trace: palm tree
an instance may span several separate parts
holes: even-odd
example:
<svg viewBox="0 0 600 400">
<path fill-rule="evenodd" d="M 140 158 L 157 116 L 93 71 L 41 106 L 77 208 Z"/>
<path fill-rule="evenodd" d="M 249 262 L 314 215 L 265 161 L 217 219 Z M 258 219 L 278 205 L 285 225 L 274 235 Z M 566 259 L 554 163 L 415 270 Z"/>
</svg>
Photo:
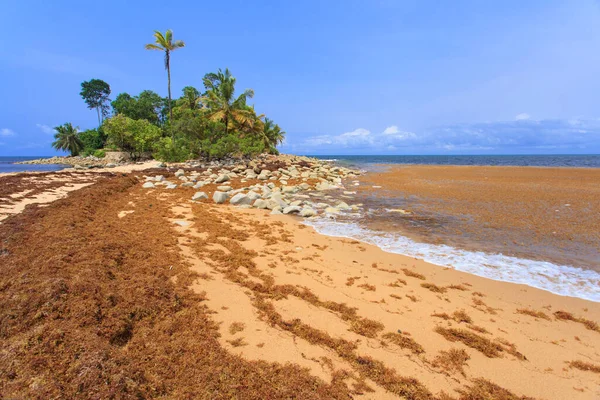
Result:
<svg viewBox="0 0 600 400">
<path fill-rule="evenodd" d="M 262 141 L 266 149 L 268 149 L 269 153 L 276 153 L 276 146 L 282 143 L 284 138 L 285 134 L 278 125 L 274 123 L 274 121 L 266 117 L 263 123 L 263 129 L 260 135 Z"/>
<path fill-rule="evenodd" d="M 155 39 L 155 43 L 145 45 L 145 50 L 157 50 L 165 52 L 165 59 L 164 57 L 165 68 L 168 73 L 168 83 L 169 113 L 172 121 L 173 117 L 171 103 L 171 83 L 170 60 L 171 53 L 177 49 L 185 47 L 185 43 L 181 40 L 177 40 L 173 42 L 172 38 L 173 34 L 169 28 L 164 35 L 159 31 L 155 31 L 154 35 Z"/>
<path fill-rule="evenodd" d="M 257 119 L 253 109 L 246 104 L 248 98 L 252 98 L 255 92 L 251 89 L 245 90 L 240 96 L 234 98 L 236 80 L 231 74 L 227 67 L 224 73 L 220 68 L 217 73 L 209 73 L 205 75 L 203 82 L 207 90 L 206 102 L 209 109 L 208 116 L 211 121 L 222 121 L 225 125 L 225 135 L 227 135 L 230 124 L 236 123 L 242 125 L 253 127 Z"/>
<path fill-rule="evenodd" d="M 53 147 L 58 150 L 69 151 L 71 154 L 71 156 L 75 156 L 79 154 L 84 148 L 84 144 L 78 135 L 79 129 L 78 127 L 73 127 L 71 123 L 65 123 L 64 125 L 58 126 L 53 129 L 57 132 L 54 136 L 56 140 L 52 144 Z"/>
</svg>

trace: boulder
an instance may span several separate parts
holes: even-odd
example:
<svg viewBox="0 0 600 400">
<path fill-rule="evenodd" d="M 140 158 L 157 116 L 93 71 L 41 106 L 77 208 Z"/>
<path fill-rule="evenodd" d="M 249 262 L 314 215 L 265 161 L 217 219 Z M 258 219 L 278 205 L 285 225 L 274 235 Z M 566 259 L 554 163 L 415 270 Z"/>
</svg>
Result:
<svg viewBox="0 0 600 400">
<path fill-rule="evenodd" d="M 194 201 L 208 199 L 208 195 L 204 192 L 197 192 L 193 195 L 192 200 Z"/>
<path fill-rule="evenodd" d="M 225 192 L 228 192 L 234 189 L 230 186 L 219 186 L 218 185 L 217 190 Z"/>
<path fill-rule="evenodd" d="M 288 206 L 283 209 L 283 214 L 298 213 L 303 209 L 299 206 Z"/>
<path fill-rule="evenodd" d="M 281 209 L 282 208 L 278 207 L 273 209 L 272 210 L 270 214 L 273 215 L 278 215 L 282 214 Z"/>
<path fill-rule="evenodd" d="M 215 181 L 215 183 L 222 183 L 230 180 L 230 179 L 229 175 L 225 174 L 221 174 L 223 175 L 219 175 Z"/>
<path fill-rule="evenodd" d="M 249 199 L 253 201 L 261 198 L 261 195 L 253 191 L 250 191 L 247 195 Z"/>
<path fill-rule="evenodd" d="M 328 207 L 323 210 L 327 213 L 332 214 L 339 214 L 340 212 L 340 210 L 336 208 L 332 207 Z"/>
<path fill-rule="evenodd" d="M 192 187 L 194 186 L 194 182 L 186 182 L 181 185 L 183 187 Z"/>
<path fill-rule="evenodd" d="M 267 209 L 268 207 L 268 202 L 265 200 L 262 199 L 258 199 L 253 203 L 253 207 L 260 209 Z"/>
<path fill-rule="evenodd" d="M 166 189 L 173 189 L 177 188 L 177 185 L 175 184 L 169 183 L 168 185 L 167 183 Z"/>
<path fill-rule="evenodd" d="M 235 195 L 230 199 L 230 203 L 234 205 L 249 205 L 253 202 L 252 201 L 248 196 L 242 193 L 239 193 Z"/>
<path fill-rule="evenodd" d="M 300 211 L 299 215 L 303 217 L 311 217 L 317 215 L 317 212 L 313 209 L 310 207 L 305 207 Z"/>
<path fill-rule="evenodd" d="M 184 176 L 185 174 L 185 172 L 181 169 L 179 169 L 179 170 L 175 172 L 175 176 L 179 178 L 180 177 Z"/>
<path fill-rule="evenodd" d="M 155 188 L 155 185 L 151 182 L 147 182 L 143 184 L 143 188 Z"/>
<path fill-rule="evenodd" d="M 224 203 L 227 199 L 228 198 L 228 194 L 224 192 L 216 191 L 215 191 L 213 195 L 213 201 L 218 204 Z"/>
</svg>

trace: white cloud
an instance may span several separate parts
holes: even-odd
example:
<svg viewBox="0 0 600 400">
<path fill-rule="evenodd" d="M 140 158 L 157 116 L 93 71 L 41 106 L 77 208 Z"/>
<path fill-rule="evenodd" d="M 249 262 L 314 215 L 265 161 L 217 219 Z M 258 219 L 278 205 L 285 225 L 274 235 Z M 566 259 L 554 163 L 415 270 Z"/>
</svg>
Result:
<svg viewBox="0 0 600 400">
<path fill-rule="evenodd" d="M 418 133 L 408 132 L 390 127 L 381 133 L 373 133 L 363 128 L 337 135 L 324 135 L 307 137 L 297 142 L 290 137 L 289 147 L 295 152 L 309 154 L 337 154 L 339 150 L 344 154 L 383 154 L 388 152 L 407 153 L 443 153 L 447 152 L 466 153 L 475 153 L 498 152 L 517 153 L 527 151 L 534 153 L 552 150 L 558 152 L 584 148 L 597 152 L 600 147 L 600 120 L 578 118 L 576 123 L 572 120 L 539 120 L 525 119 L 506 121 L 446 125 L 430 128 Z"/>
<path fill-rule="evenodd" d="M 54 134 L 55 132 L 54 128 L 44 124 L 36 124 L 36 127 L 40 129 L 43 133 L 50 134 Z"/>
<path fill-rule="evenodd" d="M 395 125 L 394 125 L 387 127 L 383 132 L 383 134 L 387 135 L 390 134 L 395 134 L 399 133 L 398 127 Z"/>
<path fill-rule="evenodd" d="M 12 130 L 8 128 L 4 128 L 0 129 L 0 136 L 11 136 L 15 135 L 15 132 Z"/>
<path fill-rule="evenodd" d="M 529 114 L 525 113 L 521 113 L 515 116 L 515 120 L 519 121 L 520 120 L 529 120 L 531 118 Z"/>
</svg>

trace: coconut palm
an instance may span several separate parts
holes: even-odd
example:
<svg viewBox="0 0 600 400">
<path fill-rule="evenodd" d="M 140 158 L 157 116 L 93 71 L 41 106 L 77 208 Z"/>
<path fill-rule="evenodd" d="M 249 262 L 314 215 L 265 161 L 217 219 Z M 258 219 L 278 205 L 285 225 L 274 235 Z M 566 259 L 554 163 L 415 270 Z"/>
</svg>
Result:
<svg viewBox="0 0 600 400">
<path fill-rule="evenodd" d="M 170 60 L 171 53 L 176 50 L 185 46 L 184 42 L 180 40 L 173 41 L 173 33 L 169 28 L 164 35 L 159 31 L 155 31 L 154 35 L 155 39 L 155 43 L 148 44 L 144 45 L 146 50 L 156 50 L 165 52 L 165 59 L 164 57 L 165 68 L 168 73 L 168 82 L 169 114 L 172 121 L 173 118 L 172 109 L 171 102 L 172 104 L 171 91 L 171 83 Z"/>
<path fill-rule="evenodd" d="M 55 127 L 56 134 L 54 136 L 56 140 L 51 144 L 55 149 L 65 151 L 69 151 L 71 154 L 71 156 L 75 156 L 79 154 L 84 148 L 84 144 L 79 136 L 79 127 L 73 127 L 71 123 L 65 123 L 65 124 Z"/>
<path fill-rule="evenodd" d="M 277 153 L 276 146 L 282 143 L 284 138 L 285 134 L 278 125 L 274 123 L 274 121 L 268 118 L 265 118 L 263 124 L 263 128 L 260 134 L 261 139 L 263 142 L 265 149 L 269 151 L 269 153 Z"/>
<path fill-rule="evenodd" d="M 209 73 L 205 75 L 203 82 L 207 90 L 206 99 L 205 99 L 209 109 L 208 114 L 208 118 L 213 121 L 219 122 L 223 122 L 225 126 L 225 135 L 227 135 L 230 126 L 236 124 L 252 128 L 258 119 L 253 109 L 247 105 L 247 99 L 254 97 L 254 92 L 251 88 L 246 90 L 236 98 L 234 97 L 236 80 L 227 69 L 223 72 L 220 68 L 217 73 Z"/>
</svg>

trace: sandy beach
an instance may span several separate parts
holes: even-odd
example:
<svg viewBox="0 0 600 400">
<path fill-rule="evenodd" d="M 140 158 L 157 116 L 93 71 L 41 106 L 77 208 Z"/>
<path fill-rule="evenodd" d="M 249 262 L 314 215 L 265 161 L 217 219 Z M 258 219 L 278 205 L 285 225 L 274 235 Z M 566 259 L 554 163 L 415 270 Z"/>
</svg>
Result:
<svg viewBox="0 0 600 400">
<path fill-rule="evenodd" d="M 15 189 L 2 191 L 4 220 L 0 224 L 2 272 L 0 276 L 0 393 L 5 397 L 76 397 L 92 393 L 95 397 L 238 398 L 493 399 L 594 399 L 600 397 L 600 308 L 596 302 L 557 295 L 527 286 L 486 279 L 397 254 L 355 240 L 320 235 L 297 216 L 269 215 L 268 210 L 246 209 L 211 202 L 217 184 L 201 187 L 210 199 L 191 202 L 192 189 L 181 187 L 171 190 L 142 188 L 146 174 L 173 178 L 174 169 L 145 171 L 63 172 L 36 175 L 35 186 L 21 175 L 0 177 L 0 181 L 13 182 Z M 523 214 L 486 214 L 487 207 L 475 207 L 467 189 L 487 179 L 483 192 L 505 204 L 520 196 L 535 196 L 555 204 L 573 203 L 572 212 L 584 212 L 577 201 L 597 204 L 587 178 L 548 171 L 548 180 L 564 179 L 555 192 L 545 192 L 514 183 L 523 172 L 502 183 L 504 172 L 474 166 L 463 174 L 465 191 L 446 190 L 442 180 L 456 180 L 456 170 L 433 167 L 408 167 L 392 180 L 372 173 L 361 177 L 361 183 L 389 190 L 417 191 L 423 196 L 457 200 L 440 203 L 438 211 L 461 213 L 467 208 L 497 227 L 527 228 Z M 577 227 L 559 222 L 561 235 L 589 238 L 594 246 L 594 213 L 586 213 L 590 218 Z M 553 228 L 539 223 L 539 235 L 544 241 Z M 260 181 L 227 181 L 235 189 Z M 534 221 L 547 218 L 527 213 Z"/>
</svg>

